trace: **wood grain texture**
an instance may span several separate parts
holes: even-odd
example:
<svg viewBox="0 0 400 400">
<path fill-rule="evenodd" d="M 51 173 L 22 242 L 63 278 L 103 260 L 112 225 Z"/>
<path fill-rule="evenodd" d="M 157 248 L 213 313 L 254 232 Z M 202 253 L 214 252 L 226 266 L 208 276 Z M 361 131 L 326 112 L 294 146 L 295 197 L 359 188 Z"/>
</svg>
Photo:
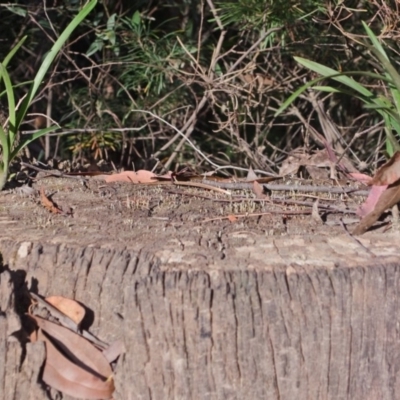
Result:
<svg viewBox="0 0 400 400">
<path fill-rule="evenodd" d="M 305 237 L 274 239 L 240 233 L 225 240 L 179 240 L 172 237 L 150 248 L 102 247 L 58 243 L 18 242 L 4 238 L 0 240 L 0 249 L 5 267 L 0 270 L 0 391 L 6 399 L 51 399 L 50 394 L 37 382 L 45 350 L 38 344 L 22 344 L 10 334 L 18 327 L 23 301 L 20 291 L 24 284 L 41 295 L 60 295 L 74 298 L 93 310 L 92 333 L 106 341 L 124 339 L 127 351 L 118 361 L 115 378 L 116 388 L 115 399 L 202 399 L 372 399 L 400 399 L 400 334 L 398 312 L 400 308 L 400 254 L 395 235 L 367 236 L 361 240 L 370 252 L 345 236 L 327 238 Z"/>
</svg>

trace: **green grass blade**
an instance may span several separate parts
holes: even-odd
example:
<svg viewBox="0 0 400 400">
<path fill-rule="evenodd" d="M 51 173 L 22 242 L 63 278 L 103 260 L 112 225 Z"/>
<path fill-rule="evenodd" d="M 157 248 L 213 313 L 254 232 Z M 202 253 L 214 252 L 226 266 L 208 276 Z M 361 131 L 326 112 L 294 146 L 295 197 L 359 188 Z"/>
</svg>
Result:
<svg viewBox="0 0 400 400">
<path fill-rule="evenodd" d="M 289 97 L 289 98 L 285 100 L 275 113 L 273 117 L 277 117 L 280 114 L 298 97 L 306 90 L 314 85 L 315 84 L 327 78 L 324 77 L 319 77 L 305 84 L 299 88 L 293 93 Z"/>
<path fill-rule="evenodd" d="M 362 22 L 363 26 L 365 30 L 375 49 L 381 54 L 388 60 L 390 60 L 389 59 L 384 49 L 376 36 L 366 23 L 363 20 Z"/>
<path fill-rule="evenodd" d="M 27 38 L 27 36 L 25 36 L 17 43 L 7 55 L 4 59 L 2 63 L 4 66 L 6 68 L 9 62 L 22 45 L 25 41 Z"/>
<path fill-rule="evenodd" d="M 16 133 L 15 125 L 16 121 L 16 114 L 15 101 L 14 92 L 10 77 L 6 69 L 2 63 L 0 63 L 0 73 L 2 77 L 4 82 L 7 95 L 8 104 L 8 108 L 9 126 L 7 138 L 8 146 L 11 150 L 15 137 Z"/>
<path fill-rule="evenodd" d="M 313 89 L 316 90 L 324 92 L 333 93 L 341 93 L 342 91 L 338 89 L 328 86 L 313 86 Z"/>
<path fill-rule="evenodd" d="M 397 72 L 395 68 L 393 66 L 387 59 L 387 58 L 374 48 L 370 47 L 370 49 L 375 56 L 376 56 L 392 79 L 392 82 L 398 91 L 400 91 L 400 76 Z"/>
<path fill-rule="evenodd" d="M 2 149 L 2 161 L 3 165 L 7 167 L 9 163 L 9 159 L 10 149 L 8 142 L 8 138 L 6 133 L 2 126 L 0 124 L 0 145 Z M 1 187 L 0 189 L 1 191 Z"/>
<path fill-rule="evenodd" d="M 56 126 L 50 126 L 52 127 L 45 128 L 33 134 L 28 138 L 24 140 L 22 140 L 20 144 L 11 152 L 9 159 L 9 161 L 12 161 L 18 154 L 22 149 L 35 140 L 59 128 Z"/>
<path fill-rule="evenodd" d="M 353 79 L 347 76 L 347 74 L 341 73 L 333 69 L 312 61 L 299 57 L 294 57 L 297 62 L 309 69 L 325 77 L 326 78 L 330 78 L 343 84 L 358 92 L 365 97 L 372 96 L 372 92 L 371 92 Z"/>
<path fill-rule="evenodd" d="M 38 89 L 42 82 L 44 77 L 55 58 L 71 34 L 93 9 L 97 5 L 97 0 L 90 0 L 83 8 L 73 19 L 65 29 L 56 41 L 42 63 L 35 77 L 32 85 L 19 110 L 18 109 L 16 125 L 19 126 L 23 120 L 31 103 L 35 96 Z"/>
<path fill-rule="evenodd" d="M 17 88 L 29 85 L 34 81 L 24 81 L 26 82 L 22 82 L 18 84 L 13 85 L 14 90 L 16 88 Z M 6 90 L 5 90 L 1 92 L 0 93 L 0 98 L 6 94 Z M 1 76 L 0 78 L 1 80 Z"/>
<path fill-rule="evenodd" d="M 341 77 L 346 78 L 346 74 L 353 75 L 365 75 L 357 71 L 353 71 L 346 73 L 340 73 L 334 70 L 329 68 L 329 70 L 335 72 L 331 75 L 328 75 L 317 78 L 305 84 L 296 90 L 289 98 L 285 100 L 275 113 L 274 116 L 275 117 L 282 113 L 290 104 L 306 90 L 311 87 L 315 84 L 323 80 L 330 79 L 335 79 Z M 336 89 L 332 87 L 328 86 L 316 86 L 317 90 L 323 87 L 323 91 L 328 91 L 338 93 L 342 93 L 351 95 L 355 94 L 344 89 Z M 363 93 L 367 94 L 362 96 L 356 95 L 355 97 L 359 98 L 363 101 L 367 103 L 373 101 L 374 96 L 372 92 L 364 88 Z M 376 77 L 381 78 L 385 80 L 388 79 L 380 75 L 372 74 Z M 363 87 L 353 80 L 350 80 L 355 83 L 361 87 Z M 360 89 L 356 91 L 360 93 Z M 369 73 L 365 73 L 369 75 Z"/>
<path fill-rule="evenodd" d="M 389 58 L 386 53 L 383 47 L 376 36 L 373 32 L 363 20 L 362 22 L 363 26 L 366 31 L 368 36 L 372 43 L 373 47 L 367 46 L 370 50 L 378 59 L 382 65 L 393 81 L 393 83 L 397 90 L 391 90 L 394 99 L 396 103 L 396 107 L 400 112 L 400 76 L 397 72 L 396 68 L 390 63 Z"/>
</svg>

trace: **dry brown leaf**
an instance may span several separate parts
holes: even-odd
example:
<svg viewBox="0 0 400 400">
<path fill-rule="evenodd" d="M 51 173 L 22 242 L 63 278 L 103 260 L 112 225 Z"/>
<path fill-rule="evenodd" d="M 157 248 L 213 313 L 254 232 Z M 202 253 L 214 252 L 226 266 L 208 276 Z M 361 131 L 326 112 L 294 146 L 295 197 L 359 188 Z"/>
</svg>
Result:
<svg viewBox="0 0 400 400">
<path fill-rule="evenodd" d="M 118 340 L 114 342 L 107 348 L 102 351 L 104 356 L 107 360 L 110 363 L 114 361 L 122 354 L 126 352 L 126 348 L 124 342 L 120 340 Z"/>
<path fill-rule="evenodd" d="M 238 219 L 235 215 L 229 214 L 231 215 L 227 215 L 229 216 L 227 217 L 230 222 L 233 223 L 237 221 Z"/>
<path fill-rule="evenodd" d="M 255 180 L 252 184 L 252 189 L 255 194 L 257 199 L 261 199 L 266 198 L 268 197 L 264 194 L 264 190 L 262 185 L 256 181 Z"/>
<path fill-rule="evenodd" d="M 246 176 L 246 181 L 253 181 L 257 179 L 258 178 L 252 167 L 250 167 L 248 171 L 247 178 Z"/>
<path fill-rule="evenodd" d="M 58 214 L 63 214 L 63 211 L 51 200 L 45 195 L 44 189 L 45 188 L 41 187 L 40 192 L 40 196 L 42 204 L 46 209 L 53 213 Z"/>
<path fill-rule="evenodd" d="M 379 186 L 390 185 L 400 179 L 400 153 L 398 150 L 386 164 L 382 165 L 377 171 L 373 178 L 367 184 L 371 186 L 374 185 Z"/>
<path fill-rule="evenodd" d="M 372 211 L 363 218 L 354 230 L 353 233 L 355 235 L 360 235 L 364 233 L 378 220 L 382 213 L 396 204 L 400 201 L 400 185 L 398 184 L 386 189 L 380 196 L 378 201 L 375 206 L 374 210 Z"/>
<path fill-rule="evenodd" d="M 365 184 L 369 184 L 367 183 L 370 182 L 372 178 L 369 176 L 365 174 L 356 172 L 351 172 L 350 174 L 349 172 L 349 177 L 353 178 L 355 180 L 361 182 Z"/>
<path fill-rule="evenodd" d="M 309 168 L 314 174 L 320 167 L 331 167 L 333 163 L 329 160 L 328 155 L 326 150 L 322 150 L 318 151 L 311 155 L 305 152 L 304 148 L 298 148 L 290 152 L 288 157 L 284 160 L 279 171 L 279 175 L 283 176 L 297 173 L 300 167 L 315 167 L 315 169 L 313 170 Z M 326 170 L 325 173 L 326 176 Z"/>
<path fill-rule="evenodd" d="M 319 224 L 323 224 L 323 221 L 319 213 L 319 199 L 315 200 L 312 207 L 312 219 Z"/>
<path fill-rule="evenodd" d="M 87 340 L 74 332 L 64 327 L 57 324 L 36 316 L 30 315 L 36 322 L 39 328 L 40 328 L 51 338 L 57 341 L 65 354 L 70 360 L 82 366 L 86 366 L 86 369 L 94 372 L 105 378 L 111 377 L 112 371 L 109 364 L 102 353 Z"/>
<path fill-rule="evenodd" d="M 80 324 L 83 319 L 85 315 L 85 309 L 79 303 L 74 300 L 60 296 L 51 296 L 45 298 L 45 300 L 67 316 L 78 325 Z"/>
<path fill-rule="evenodd" d="M 148 183 L 155 183 L 154 178 L 157 176 L 153 172 L 144 170 L 140 170 L 136 171 L 124 171 L 120 173 L 111 175 L 106 175 L 104 180 L 108 183 L 113 182 L 127 182 L 139 184 Z"/>
<path fill-rule="evenodd" d="M 39 328 L 38 336 L 39 340 L 43 340 L 46 345 L 46 359 L 44 367 L 42 379 L 48 385 L 64 393 L 74 397 L 89 399 L 110 399 L 114 390 L 114 384 L 111 375 L 106 379 L 87 371 L 74 363 L 66 357 L 57 349 L 49 338 Z"/>
<path fill-rule="evenodd" d="M 383 186 L 372 186 L 372 187 L 368 196 L 364 203 L 362 204 L 357 208 L 356 213 L 358 216 L 363 217 L 367 215 L 368 213 L 372 212 L 376 205 L 379 199 L 383 192 L 387 189 L 387 185 Z"/>
</svg>

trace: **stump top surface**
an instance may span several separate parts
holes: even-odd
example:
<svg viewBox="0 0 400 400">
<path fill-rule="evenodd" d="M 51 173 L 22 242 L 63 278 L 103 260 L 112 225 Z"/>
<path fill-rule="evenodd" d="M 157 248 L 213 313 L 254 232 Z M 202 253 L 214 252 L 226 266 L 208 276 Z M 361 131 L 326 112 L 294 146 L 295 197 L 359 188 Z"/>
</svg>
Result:
<svg viewBox="0 0 400 400">
<path fill-rule="evenodd" d="M 162 268 L 227 270 L 238 269 L 262 269 L 275 267 L 306 266 L 333 268 L 343 265 L 354 266 L 374 263 L 399 262 L 400 250 L 397 244 L 399 234 L 393 230 L 383 233 L 383 229 L 356 238 L 347 233 L 340 220 L 357 222 L 353 215 L 327 215 L 324 223 L 318 222 L 309 214 L 300 214 L 304 210 L 299 206 L 277 208 L 266 202 L 256 202 L 249 193 L 243 193 L 250 199 L 239 202 L 231 202 L 227 196 L 194 188 L 177 188 L 169 186 L 144 186 L 122 183 L 106 185 L 100 181 L 90 180 L 86 188 L 80 181 L 57 178 L 44 178 L 33 185 L 35 189 L 44 188 L 47 194 L 63 209 L 73 208 L 73 216 L 53 214 L 43 207 L 39 196 L 25 197 L 13 192 L 0 192 L 0 228 L 2 238 L 20 242 L 32 242 L 64 244 L 85 247 L 89 246 L 145 251 L 160 258 Z M 251 214 L 231 223 L 226 217 L 232 214 L 246 215 Z"/>
</svg>

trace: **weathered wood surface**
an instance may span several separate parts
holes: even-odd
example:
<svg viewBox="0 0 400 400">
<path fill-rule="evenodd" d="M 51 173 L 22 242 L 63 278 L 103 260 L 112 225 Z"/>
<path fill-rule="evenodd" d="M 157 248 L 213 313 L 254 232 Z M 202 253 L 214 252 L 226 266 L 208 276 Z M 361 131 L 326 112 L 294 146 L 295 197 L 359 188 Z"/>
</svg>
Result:
<svg viewBox="0 0 400 400">
<path fill-rule="evenodd" d="M 249 233 L 238 233 L 222 240 L 186 240 L 169 235 L 153 245 L 141 247 L 138 243 L 123 247 L 113 244 L 106 247 L 82 246 L 60 237 L 47 242 L 17 241 L 2 237 L 0 244 L 4 267 L 0 271 L 0 399 L 54 399 L 54 393 L 37 383 L 44 352 L 42 344 L 22 344 L 12 333 L 19 330 L 19 314 L 22 310 L 21 289 L 26 281 L 29 288 L 44 296 L 55 294 L 75 298 L 93 310 L 94 316 L 91 332 L 107 342 L 123 338 L 128 352 L 117 363 L 115 399 L 183 399 L 281 399 L 400 399 L 400 258 L 399 235 L 368 235 L 359 239 L 366 248 L 346 236 L 269 238 Z"/>
</svg>

